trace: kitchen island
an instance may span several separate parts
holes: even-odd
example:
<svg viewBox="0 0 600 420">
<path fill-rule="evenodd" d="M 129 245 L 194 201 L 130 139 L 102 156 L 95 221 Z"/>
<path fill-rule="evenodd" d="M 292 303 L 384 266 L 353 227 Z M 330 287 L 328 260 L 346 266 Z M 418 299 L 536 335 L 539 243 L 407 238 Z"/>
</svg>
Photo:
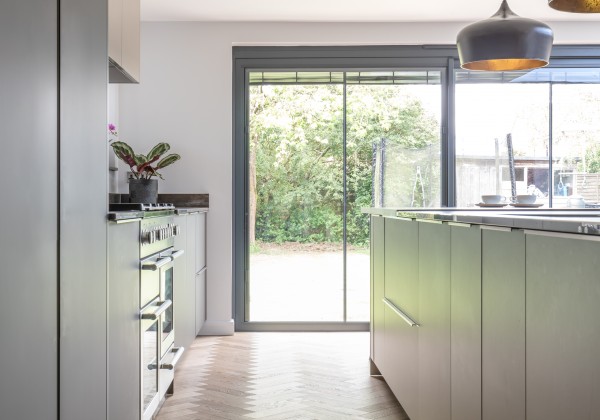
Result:
<svg viewBox="0 0 600 420">
<path fill-rule="evenodd" d="M 364 209 L 371 217 L 371 354 L 373 374 L 381 373 L 412 420 L 462 419 L 597 419 L 600 414 L 600 354 L 597 348 L 600 343 L 600 239 L 599 232 L 600 214 L 597 209 L 553 210 L 392 209 Z"/>
</svg>

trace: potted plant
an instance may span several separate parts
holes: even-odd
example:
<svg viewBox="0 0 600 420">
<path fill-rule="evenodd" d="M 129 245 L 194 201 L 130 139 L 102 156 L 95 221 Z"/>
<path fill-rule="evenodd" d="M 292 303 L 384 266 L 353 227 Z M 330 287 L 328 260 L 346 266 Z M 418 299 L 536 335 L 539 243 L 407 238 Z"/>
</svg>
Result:
<svg viewBox="0 0 600 420">
<path fill-rule="evenodd" d="M 158 192 L 158 178 L 163 179 L 163 177 L 158 171 L 172 164 L 181 158 L 179 154 L 170 154 L 161 159 L 162 156 L 170 150 L 170 144 L 162 142 L 153 147 L 148 154 L 144 155 L 135 153 L 129 145 L 121 141 L 113 141 L 111 146 L 116 156 L 127 164 L 130 168 L 134 178 L 129 180 L 129 201 L 137 203 L 156 203 Z"/>
</svg>

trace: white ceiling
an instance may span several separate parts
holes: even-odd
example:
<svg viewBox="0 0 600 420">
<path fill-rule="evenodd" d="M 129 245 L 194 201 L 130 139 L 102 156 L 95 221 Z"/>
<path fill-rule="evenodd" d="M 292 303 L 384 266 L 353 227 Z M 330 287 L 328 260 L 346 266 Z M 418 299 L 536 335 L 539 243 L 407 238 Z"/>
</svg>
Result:
<svg viewBox="0 0 600 420">
<path fill-rule="evenodd" d="M 142 8 L 142 20 L 151 21 L 226 21 L 301 22 L 380 22 L 473 21 L 485 18 L 493 14 L 499 7 L 502 0 L 324 0 L 141 0 Z M 513 11 L 521 16 L 547 21 L 600 21 L 600 14 L 575 14 L 556 11 L 547 6 L 547 0 L 510 0 L 509 4 Z"/>
</svg>

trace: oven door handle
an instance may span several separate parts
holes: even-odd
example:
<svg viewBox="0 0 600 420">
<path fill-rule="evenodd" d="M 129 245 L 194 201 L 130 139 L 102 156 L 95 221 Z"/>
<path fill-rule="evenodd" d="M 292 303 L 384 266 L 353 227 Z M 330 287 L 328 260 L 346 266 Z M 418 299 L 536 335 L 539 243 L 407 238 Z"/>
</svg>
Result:
<svg viewBox="0 0 600 420">
<path fill-rule="evenodd" d="M 159 269 L 169 263 L 173 261 L 171 257 L 164 257 L 166 258 L 161 258 L 156 261 L 151 261 L 143 262 L 142 265 L 142 270 L 146 270 L 155 271 Z"/>
<path fill-rule="evenodd" d="M 163 302 L 157 302 L 161 305 L 158 306 L 154 312 L 141 314 L 141 319 L 148 320 L 156 320 L 163 313 L 172 305 L 172 301 L 170 300 L 166 300 Z"/>
<path fill-rule="evenodd" d="M 172 260 L 174 260 L 184 254 L 184 250 L 177 250 L 172 252 L 170 256 Z"/>
<path fill-rule="evenodd" d="M 173 370 L 177 364 L 182 355 L 183 355 L 184 350 L 183 346 L 178 348 L 173 348 L 172 350 L 175 354 L 172 359 L 171 363 L 162 363 L 160 366 L 161 369 Z"/>
</svg>

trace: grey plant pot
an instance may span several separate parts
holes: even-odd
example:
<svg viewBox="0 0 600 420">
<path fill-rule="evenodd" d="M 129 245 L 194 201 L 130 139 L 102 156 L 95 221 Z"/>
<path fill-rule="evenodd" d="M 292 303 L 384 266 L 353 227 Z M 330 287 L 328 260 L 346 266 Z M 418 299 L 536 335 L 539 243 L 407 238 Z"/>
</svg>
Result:
<svg viewBox="0 0 600 420">
<path fill-rule="evenodd" d="M 157 203 L 158 189 L 158 179 L 130 179 L 129 182 L 129 201 L 133 203 Z"/>
</svg>

